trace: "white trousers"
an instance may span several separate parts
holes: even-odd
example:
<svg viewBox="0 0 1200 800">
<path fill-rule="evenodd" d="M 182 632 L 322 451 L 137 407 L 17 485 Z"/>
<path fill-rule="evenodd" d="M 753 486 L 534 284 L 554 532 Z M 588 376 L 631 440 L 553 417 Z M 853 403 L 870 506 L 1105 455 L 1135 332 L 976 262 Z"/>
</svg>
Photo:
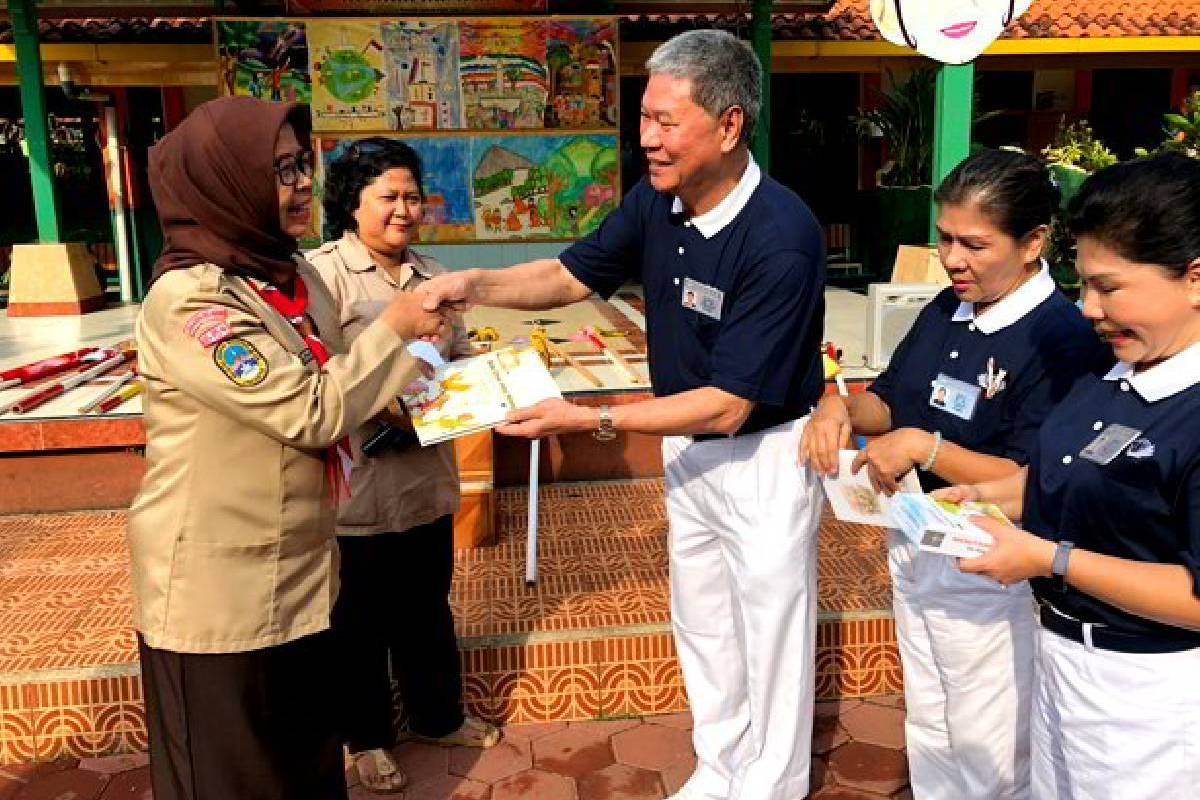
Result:
<svg viewBox="0 0 1200 800">
<path fill-rule="evenodd" d="M 1035 616 L 1030 588 L 1026 582 L 1005 587 L 989 579 L 960 572 L 956 559 L 921 551 L 898 532 L 893 532 L 889 549 L 897 637 L 903 670 L 906 709 L 905 736 L 914 800 L 1022 800 L 1029 797 L 1029 722 L 1032 698 Z"/>
<path fill-rule="evenodd" d="M 1092 648 L 1039 628 L 1032 731 L 1033 795 L 1036 800 L 1195 800 L 1200 797 L 1200 649 L 1167 654 L 1129 654 Z"/>
<path fill-rule="evenodd" d="M 798 800 L 808 795 L 813 712 L 817 585 L 817 533 L 822 506 L 819 482 L 809 469 L 797 466 L 798 433 L 803 422 L 797 421 L 748 436 L 693 443 L 689 437 L 666 437 L 663 443 L 667 506 L 670 529 L 670 569 L 673 630 L 693 717 L 697 768 L 680 795 L 690 800 Z"/>
</svg>

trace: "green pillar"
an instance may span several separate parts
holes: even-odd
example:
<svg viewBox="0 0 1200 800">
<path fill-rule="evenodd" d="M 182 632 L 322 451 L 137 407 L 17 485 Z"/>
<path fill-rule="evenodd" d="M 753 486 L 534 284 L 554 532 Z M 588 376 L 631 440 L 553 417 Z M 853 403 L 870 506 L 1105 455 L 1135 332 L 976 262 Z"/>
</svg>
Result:
<svg viewBox="0 0 1200 800">
<path fill-rule="evenodd" d="M 17 56 L 21 101 L 39 241 L 46 243 L 56 243 L 61 241 L 57 196 L 54 175 L 37 27 L 37 17 L 34 0 L 8 0 L 7 5 L 12 24 Z"/>
<path fill-rule="evenodd" d="M 974 63 L 961 65 L 943 65 L 938 68 L 937 74 L 934 119 L 934 136 L 932 181 L 936 188 L 950 171 L 969 155 L 972 130 L 974 81 Z M 937 242 L 936 221 L 936 208 L 932 208 L 930 216 L 929 242 Z"/>
<path fill-rule="evenodd" d="M 770 143 L 771 74 L 772 60 L 772 0 L 752 0 L 750 28 L 750 37 L 752 46 L 762 66 L 762 105 L 751 145 L 752 154 L 764 173 L 769 173 Z"/>
</svg>

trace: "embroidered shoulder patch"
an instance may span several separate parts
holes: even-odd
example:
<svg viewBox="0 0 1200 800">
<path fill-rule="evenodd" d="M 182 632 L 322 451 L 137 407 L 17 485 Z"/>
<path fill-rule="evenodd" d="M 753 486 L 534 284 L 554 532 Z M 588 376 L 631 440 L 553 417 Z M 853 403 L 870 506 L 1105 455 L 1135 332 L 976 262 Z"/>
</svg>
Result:
<svg viewBox="0 0 1200 800">
<path fill-rule="evenodd" d="M 220 342 L 213 350 L 215 362 L 219 369 L 236 384 L 243 387 L 251 387 L 262 383 L 267 376 L 269 369 L 267 359 L 250 341 L 240 338 L 234 338 Z"/>
<path fill-rule="evenodd" d="M 231 338 L 233 334 L 228 322 L 228 313 L 226 309 L 218 307 L 214 307 L 195 312 L 185 320 L 184 327 L 185 334 L 199 342 L 205 348 L 210 347 L 226 339 Z"/>
</svg>

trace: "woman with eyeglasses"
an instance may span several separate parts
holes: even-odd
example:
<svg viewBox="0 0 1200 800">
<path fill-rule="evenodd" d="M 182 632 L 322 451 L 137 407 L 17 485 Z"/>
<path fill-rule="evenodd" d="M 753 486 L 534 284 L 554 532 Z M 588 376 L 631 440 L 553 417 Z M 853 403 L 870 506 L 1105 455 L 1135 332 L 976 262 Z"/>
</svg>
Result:
<svg viewBox="0 0 1200 800">
<path fill-rule="evenodd" d="M 159 800 L 346 798 L 342 753 L 333 703 L 330 617 L 337 590 L 334 518 L 348 486 L 346 438 L 420 373 L 405 341 L 446 334 L 446 322 L 408 295 L 398 295 L 349 346 L 342 339 L 335 305 L 314 270 L 296 254 L 297 238 L 307 229 L 312 199 L 312 158 L 306 109 L 237 96 L 204 103 L 151 150 L 149 179 L 164 232 L 164 249 L 136 326 L 140 372 L 145 383 L 146 473 L 128 518 L 137 635 L 142 669 L 154 796 Z"/>
<path fill-rule="evenodd" d="M 996 541 L 989 553 L 961 562 L 962 570 L 1008 585 L 1030 579 L 1040 609 L 1032 718 L 1032 795 L 1038 800 L 1113 799 L 1192 800 L 1200 795 L 1200 527 L 1200 183 L 1200 161 L 1171 153 L 1114 165 L 1090 176 L 1071 203 L 1069 223 L 1078 243 L 1077 268 L 1083 283 L 1083 313 L 1111 348 L 1119 363 L 1082 378 L 1041 427 L 1028 468 L 1004 480 L 943 490 L 950 500 L 979 499 L 1000 503 L 1024 528 L 980 522 Z"/>
<path fill-rule="evenodd" d="M 407 780 L 388 751 L 395 743 L 391 681 L 394 677 L 412 736 L 436 744 L 490 748 L 501 738 L 496 726 L 463 714 L 461 679 L 453 618 L 448 599 L 453 568 L 453 514 L 459 505 L 459 480 L 453 443 L 421 448 L 407 418 L 386 414 L 350 435 L 353 463 L 350 500 L 339 509 L 338 540 L 341 555 L 341 592 L 332 617 L 343 670 L 341 703 L 346 740 L 364 787 L 380 794 L 400 791 Z M 344 339 L 354 341 L 368 328 L 376 309 L 398 296 L 409 295 L 445 267 L 412 247 L 418 236 L 424 202 L 419 155 L 399 140 L 374 137 L 354 142 L 327 170 L 324 195 L 325 221 L 334 240 L 307 255 L 334 296 Z M 443 341 L 440 354 L 448 358 L 471 352 L 461 321 L 455 317 L 454 335 Z"/>
</svg>

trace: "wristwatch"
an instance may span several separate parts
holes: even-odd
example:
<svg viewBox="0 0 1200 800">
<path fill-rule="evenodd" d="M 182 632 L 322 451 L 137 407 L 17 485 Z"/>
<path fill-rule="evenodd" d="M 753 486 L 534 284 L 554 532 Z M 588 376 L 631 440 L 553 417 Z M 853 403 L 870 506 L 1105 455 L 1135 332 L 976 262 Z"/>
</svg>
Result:
<svg viewBox="0 0 1200 800">
<path fill-rule="evenodd" d="M 1066 580 L 1066 574 L 1071 551 L 1074 547 L 1074 543 L 1070 541 L 1059 541 L 1056 546 L 1055 552 L 1052 560 L 1051 571 L 1052 576 L 1057 579 L 1055 584 L 1058 591 L 1065 592 L 1067 587 Z"/>
<path fill-rule="evenodd" d="M 599 408 L 599 423 L 597 428 L 593 432 L 593 436 L 597 441 L 604 442 L 608 442 L 614 440 L 617 435 L 613 422 L 611 411 L 609 405 L 601 405 Z"/>
</svg>

